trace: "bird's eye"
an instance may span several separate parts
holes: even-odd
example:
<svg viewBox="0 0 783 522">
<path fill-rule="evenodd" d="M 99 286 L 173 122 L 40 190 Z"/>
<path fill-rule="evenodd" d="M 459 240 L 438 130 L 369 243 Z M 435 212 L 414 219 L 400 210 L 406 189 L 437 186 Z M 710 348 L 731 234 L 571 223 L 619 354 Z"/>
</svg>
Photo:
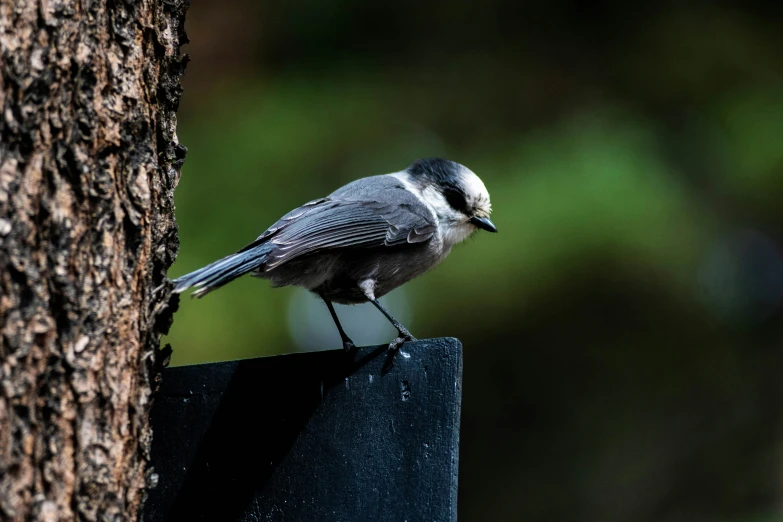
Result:
<svg viewBox="0 0 783 522">
<path fill-rule="evenodd" d="M 453 188 L 449 188 L 444 190 L 444 194 L 445 198 L 450 206 L 454 209 L 460 212 L 467 214 L 469 210 L 464 192 Z"/>
</svg>

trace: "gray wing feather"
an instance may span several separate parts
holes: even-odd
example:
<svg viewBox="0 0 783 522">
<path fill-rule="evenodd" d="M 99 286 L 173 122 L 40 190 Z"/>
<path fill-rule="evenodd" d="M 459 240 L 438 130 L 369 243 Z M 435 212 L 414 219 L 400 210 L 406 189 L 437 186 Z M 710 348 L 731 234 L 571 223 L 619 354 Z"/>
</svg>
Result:
<svg viewBox="0 0 783 522">
<path fill-rule="evenodd" d="M 311 201 L 285 215 L 254 241 L 239 252 L 251 249 L 265 243 L 275 246 L 265 259 L 263 268 L 268 270 L 297 257 L 335 248 L 360 248 L 390 246 L 420 243 L 429 240 L 437 230 L 434 214 L 402 185 L 400 181 L 390 176 L 377 176 L 357 180 L 337 190 L 328 197 Z"/>
<path fill-rule="evenodd" d="M 267 268 L 272 268 L 293 258 L 325 250 L 339 248 L 360 248 L 390 246 L 422 242 L 432 237 L 436 229 L 435 225 L 424 220 L 418 215 L 404 208 L 373 201 L 343 201 L 327 200 L 318 205 L 320 207 L 292 221 L 289 225 L 278 231 L 270 241 L 277 246 L 265 263 Z"/>
<path fill-rule="evenodd" d="M 175 292 L 181 292 L 194 286 L 198 288 L 193 294 L 199 297 L 248 272 L 269 270 L 287 261 L 303 255 L 336 248 L 359 248 L 393 246 L 420 243 L 429 240 L 437 230 L 435 214 L 392 176 L 379 176 L 358 180 L 343 187 L 328 197 L 311 201 L 285 215 L 254 241 L 234 254 L 175 280 Z"/>
</svg>

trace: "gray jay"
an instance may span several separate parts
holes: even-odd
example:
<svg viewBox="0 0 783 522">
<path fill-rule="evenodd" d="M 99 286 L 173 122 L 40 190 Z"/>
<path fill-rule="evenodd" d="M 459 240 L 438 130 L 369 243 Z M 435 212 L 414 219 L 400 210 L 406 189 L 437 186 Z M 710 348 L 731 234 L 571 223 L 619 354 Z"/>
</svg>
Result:
<svg viewBox="0 0 783 522">
<path fill-rule="evenodd" d="M 293 285 L 302 286 L 323 299 L 336 325 L 346 351 L 355 346 L 342 327 L 331 303 L 352 304 L 371 302 L 394 326 L 400 335 L 388 345 L 392 351 L 415 337 L 378 302 L 378 298 L 439 264 L 449 253 L 452 247 L 480 229 L 496 233 L 496 227 L 489 218 L 491 210 L 489 195 L 481 179 L 469 169 L 457 163 L 441 159 L 420 159 L 401 172 L 358 179 L 338 189 L 327 197 L 310 201 L 286 214 L 254 241 L 237 252 L 174 280 L 176 294 L 195 287 L 193 295 L 201 297 L 246 273 L 269 280 L 274 287 Z"/>
</svg>

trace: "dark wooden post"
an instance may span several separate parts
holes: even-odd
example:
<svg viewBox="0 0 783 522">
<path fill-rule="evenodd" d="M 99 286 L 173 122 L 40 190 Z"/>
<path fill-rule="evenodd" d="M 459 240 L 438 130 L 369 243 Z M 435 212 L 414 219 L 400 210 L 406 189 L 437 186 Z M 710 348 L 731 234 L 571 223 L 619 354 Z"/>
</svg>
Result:
<svg viewBox="0 0 783 522">
<path fill-rule="evenodd" d="M 462 364 L 461 344 L 455 339 L 433 339 L 405 344 L 389 370 L 386 347 L 360 349 L 353 357 L 339 351 L 300 354 L 167 369 L 153 412 L 153 464 L 157 487 L 150 490 L 144 518 L 148 522 L 169 520 L 240 521 L 456 521 L 457 480 Z"/>
</svg>

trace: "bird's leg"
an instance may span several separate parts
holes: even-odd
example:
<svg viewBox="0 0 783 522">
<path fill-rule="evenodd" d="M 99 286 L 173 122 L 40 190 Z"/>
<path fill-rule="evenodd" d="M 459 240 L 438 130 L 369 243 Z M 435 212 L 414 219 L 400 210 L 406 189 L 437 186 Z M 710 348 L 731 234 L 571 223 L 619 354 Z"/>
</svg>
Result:
<svg viewBox="0 0 783 522">
<path fill-rule="evenodd" d="M 370 301 L 390 322 L 398 331 L 398 337 L 389 344 L 389 349 L 395 351 L 401 347 L 405 342 L 416 340 L 410 332 L 398 321 L 381 305 L 377 299 L 371 299 Z"/>
<path fill-rule="evenodd" d="M 342 340 L 344 350 L 349 351 L 354 350 L 355 346 L 353 342 L 347 335 L 343 329 L 332 304 L 329 300 L 321 296 L 324 301 L 325 302 L 338 330 Z"/>
</svg>

